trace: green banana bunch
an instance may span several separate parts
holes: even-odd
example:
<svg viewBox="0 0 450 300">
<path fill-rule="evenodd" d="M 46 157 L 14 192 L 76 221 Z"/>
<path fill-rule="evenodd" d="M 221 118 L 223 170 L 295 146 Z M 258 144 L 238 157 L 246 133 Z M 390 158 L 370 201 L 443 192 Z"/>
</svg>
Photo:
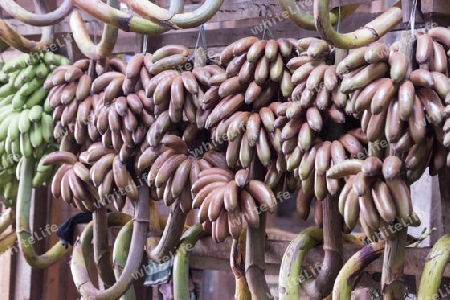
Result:
<svg viewBox="0 0 450 300">
<path fill-rule="evenodd" d="M 50 145 L 55 142 L 53 138 L 53 110 L 48 102 L 48 92 L 44 87 L 44 82 L 54 69 L 62 65 L 70 64 L 67 58 L 51 53 L 46 53 L 38 56 L 34 55 L 23 54 L 5 63 L 0 70 L 0 159 L 1 163 L 0 172 L 0 191 L 4 197 L 5 205 L 9 206 L 13 205 L 17 194 L 21 161 L 23 157 L 35 157 L 38 162 L 56 148 Z M 48 167 L 38 163 L 35 168 L 36 172 L 33 179 L 33 186 L 37 187 L 47 183 L 52 177 L 54 173 L 54 167 Z"/>
</svg>

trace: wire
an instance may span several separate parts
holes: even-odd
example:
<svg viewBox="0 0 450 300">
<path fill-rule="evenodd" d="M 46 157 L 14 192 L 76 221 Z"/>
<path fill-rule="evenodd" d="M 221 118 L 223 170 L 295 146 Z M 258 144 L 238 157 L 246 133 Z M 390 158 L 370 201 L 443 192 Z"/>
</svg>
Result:
<svg viewBox="0 0 450 300">
<path fill-rule="evenodd" d="M 267 24 L 268 14 L 269 10 L 269 6 L 267 4 L 263 4 L 263 5 L 265 8 L 265 14 L 263 23 L 264 25 L 264 29 L 262 38 L 264 41 L 266 33 L 268 34 L 271 39 L 275 39 L 274 36 L 271 31 L 268 25 Z"/>
</svg>

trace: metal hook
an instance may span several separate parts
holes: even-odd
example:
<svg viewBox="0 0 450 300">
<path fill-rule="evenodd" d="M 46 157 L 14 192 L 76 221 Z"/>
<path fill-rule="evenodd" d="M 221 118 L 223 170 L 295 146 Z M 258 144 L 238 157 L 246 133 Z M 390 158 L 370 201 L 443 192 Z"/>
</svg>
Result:
<svg viewBox="0 0 450 300">
<path fill-rule="evenodd" d="M 264 41 L 266 33 L 268 34 L 271 39 L 275 39 L 270 29 L 267 24 L 268 22 L 267 23 L 269 8 L 270 7 L 266 4 L 262 4 L 265 8 L 265 12 L 263 24 L 264 24 L 264 29 L 262 38 Z"/>
<path fill-rule="evenodd" d="M 144 35 L 143 40 L 143 47 L 142 51 L 144 55 L 148 52 L 147 51 L 148 46 L 147 48 L 148 40 L 148 35 Z"/>
</svg>

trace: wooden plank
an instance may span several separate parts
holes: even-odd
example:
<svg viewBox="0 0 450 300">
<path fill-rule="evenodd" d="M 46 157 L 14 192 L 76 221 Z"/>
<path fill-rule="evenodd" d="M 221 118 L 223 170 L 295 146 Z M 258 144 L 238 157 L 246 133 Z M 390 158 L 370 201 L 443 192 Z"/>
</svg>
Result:
<svg viewBox="0 0 450 300">
<path fill-rule="evenodd" d="M 230 271 L 229 260 L 229 253 L 232 242 L 230 237 L 224 243 L 217 244 L 210 238 L 206 238 L 196 243 L 192 253 L 190 263 L 192 267 L 198 269 L 219 270 Z M 266 246 L 266 274 L 278 274 L 280 264 L 283 255 L 289 243 L 288 241 L 280 241 L 268 240 Z M 427 247 L 425 248 L 407 248 L 406 253 L 406 261 L 408 262 L 405 266 L 405 275 L 420 275 L 424 267 L 425 259 L 431 249 Z M 321 265 L 324 253 L 320 246 L 310 250 L 304 262 L 304 266 L 309 266 L 313 267 L 318 263 Z M 354 245 L 344 245 L 344 259 L 346 261 L 357 251 L 362 247 Z M 381 272 L 382 266 L 382 259 L 380 258 L 364 269 L 371 272 Z M 444 277 L 450 277 L 450 266 L 447 266 L 444 273 Z"/>
<path fill-rule="evenodd" d="M 426 14 L 430 14 L 438 16 L 450 16 L 450 9 L 449 2 L 446 0 L 422 0 L 421 3 L 421 9 L 422 13 Z"/>
</svg>

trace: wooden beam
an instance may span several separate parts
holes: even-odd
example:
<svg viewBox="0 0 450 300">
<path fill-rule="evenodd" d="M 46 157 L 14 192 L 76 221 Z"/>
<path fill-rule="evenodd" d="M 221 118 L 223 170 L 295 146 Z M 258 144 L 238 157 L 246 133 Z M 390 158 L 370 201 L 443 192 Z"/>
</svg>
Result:
<svg viewBox="0 0 450 300">
<path fill-rule="evenodd" d="M 223 243 L 217 244 L 210 238 L 205 238 L 197 243 L 193 249 L 190 261 L 191 266 L 197 269 L 220 270 L 230 270 L 229 261 L 229 255 L 232 242 L 230 237 Z M 268 240 L 266 246 L 266 274 L 273 275 L 278 274 L 282 257 L 289 243 L 288 241 L 282 241 Z M 407 248 L 406 253 L 406 261 L 408 262 L 405 266 L 405 275 L 420 275 L 424 267 L 425 260 L 430 250 L 429 246 L 425 248 Z M 310 250 L 304 262 L 304 266 L 309 266 L 313 267 L 318 263 L 321 265 L 324 253 L 320 246 Z M 344 260 L 346 261 L 356 252 L 362 247 L 354 245 L 344 245 Z M 381 272 L 383 260 L 380 258 L 364 269 L 369 272 Z M 444 277 L 450 277 L 450 266 L 446 267 Z"/>
</svg>

